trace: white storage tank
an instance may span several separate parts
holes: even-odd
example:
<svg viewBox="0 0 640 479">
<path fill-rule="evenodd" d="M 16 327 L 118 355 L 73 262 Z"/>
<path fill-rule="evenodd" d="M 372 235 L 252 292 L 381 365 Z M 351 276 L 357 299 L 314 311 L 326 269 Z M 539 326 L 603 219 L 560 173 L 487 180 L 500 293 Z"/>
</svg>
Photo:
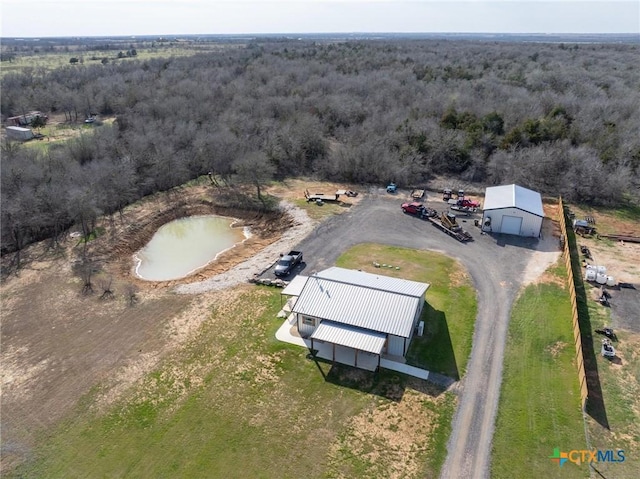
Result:
<svg viewBox="0 0 640 479">
<path fill-rule="evenodd" d="M 607 269 L 606 268 L 605 266 L 587 265 L 585 269 L 594 271 L 599 274 L 606 274 Z"/>
<path fill-rule="evenodd" d="M 585 279 L 588 281 L 595 281 L 597 273 L 596 273 L 595 269 L 587 269 Z"/>
<path fill-rule="evenodd" d="M 597 273 L 596 276 L 596 282 L 603 285 L 606 284 L 607 280 L 607 275 L 601 273 Z"/>
<path fill-rule="evenodd" d="M 609 286 L 615 286 L 616 284 L 615 280 L 613 276 L 607 276 L 606 285 Z"/>
</svg>

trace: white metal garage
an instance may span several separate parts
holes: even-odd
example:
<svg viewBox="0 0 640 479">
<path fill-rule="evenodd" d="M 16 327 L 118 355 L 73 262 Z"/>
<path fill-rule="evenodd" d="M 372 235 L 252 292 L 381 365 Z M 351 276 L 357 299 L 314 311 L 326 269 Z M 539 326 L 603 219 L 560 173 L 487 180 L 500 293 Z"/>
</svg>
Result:
<svg viewBox="0 0 640 479">
<path fill-rule="evenodd" d="M 482 224 L 482 229 L 487 232 L 500 233 L 532 237 L 539 237 L 541 232 L 544 213 L 540 193 L 513 184 L 486 188 Z"/>
</svg>

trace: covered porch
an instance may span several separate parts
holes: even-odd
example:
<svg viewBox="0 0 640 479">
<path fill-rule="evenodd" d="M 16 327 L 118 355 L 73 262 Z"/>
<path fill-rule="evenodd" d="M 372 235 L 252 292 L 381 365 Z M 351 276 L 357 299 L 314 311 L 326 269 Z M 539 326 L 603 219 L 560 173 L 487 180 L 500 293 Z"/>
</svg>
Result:
<svg viewBox="0 0 640 479">
<path fill-rule="evenodd" d="M 326 320 L 321 322 L 310 337 L 310 349 L 315 352 L 315 356 L 327 360 L 372 371 L 376 371 L 380 367 L 381 355 L 387 339 L 385 334 L 335 322 Z"/>
</svg>

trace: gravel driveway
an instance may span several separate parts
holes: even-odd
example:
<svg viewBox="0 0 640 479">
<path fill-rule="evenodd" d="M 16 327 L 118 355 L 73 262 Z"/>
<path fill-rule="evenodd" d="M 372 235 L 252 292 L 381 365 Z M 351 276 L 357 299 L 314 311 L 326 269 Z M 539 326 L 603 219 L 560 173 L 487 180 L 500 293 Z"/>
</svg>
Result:
<svg viewBox="0 0 640 479">
<path fill-rule="evenodd" d="M 457 387 L 460 400 L 454 419 L 453 430 L 448 447 L 448 455 L 441 474 L 442 478 L 488 478 L 492 438 L 501 384 L 503 354 L 511 307 L 519 289 L 523 283 L 523 275 L 534 252 L 543 243 L 533 239 L 499 235 L 481 235 L 479 229 L 473 225 L 473 216 L 462 225 L 473 234 L 474 242 L 460 243 L 439 230 L 428 222 L 401 213 L 400 205 L 408 197 L 400 193 L 394 196 L 374 190 L 348 212 L 325 221 L 296 247 L 304 252 L 306 262 L 305 275 L 332 266 L 343 251 L 358 243 L 367 242 L 438 251 L 458 259 L 467 267 L 477 291 L 478 301 L 478 315 L 475 328 L 472 352 L 465 375 Z M 427 205 L 439 210 L 445 210 L 445 205 L 438 197 Z M 554 248 L 546 241 L 545 249 Z"/>
</svg>

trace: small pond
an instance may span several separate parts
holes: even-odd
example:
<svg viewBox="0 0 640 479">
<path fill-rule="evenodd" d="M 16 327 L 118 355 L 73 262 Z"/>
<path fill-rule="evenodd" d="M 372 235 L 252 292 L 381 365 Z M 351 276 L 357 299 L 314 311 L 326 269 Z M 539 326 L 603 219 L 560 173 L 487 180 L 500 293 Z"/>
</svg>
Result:
<svg viewBox="0 0 640 479">
<path fill-rule="evenodd" d="M 216 259 L 219 254 L 248 238 L 247 229 L 231 227 L 236 220 L 231 218 L 216 216 L 195 216 L 176 220 L 162 226 L 155 234 L 148 244 L 135 255 L 136 263 L 136 274 L 142 279 L 154 281 L 162 281 L 182 278 L 199 269 Z"/>
</svg>

